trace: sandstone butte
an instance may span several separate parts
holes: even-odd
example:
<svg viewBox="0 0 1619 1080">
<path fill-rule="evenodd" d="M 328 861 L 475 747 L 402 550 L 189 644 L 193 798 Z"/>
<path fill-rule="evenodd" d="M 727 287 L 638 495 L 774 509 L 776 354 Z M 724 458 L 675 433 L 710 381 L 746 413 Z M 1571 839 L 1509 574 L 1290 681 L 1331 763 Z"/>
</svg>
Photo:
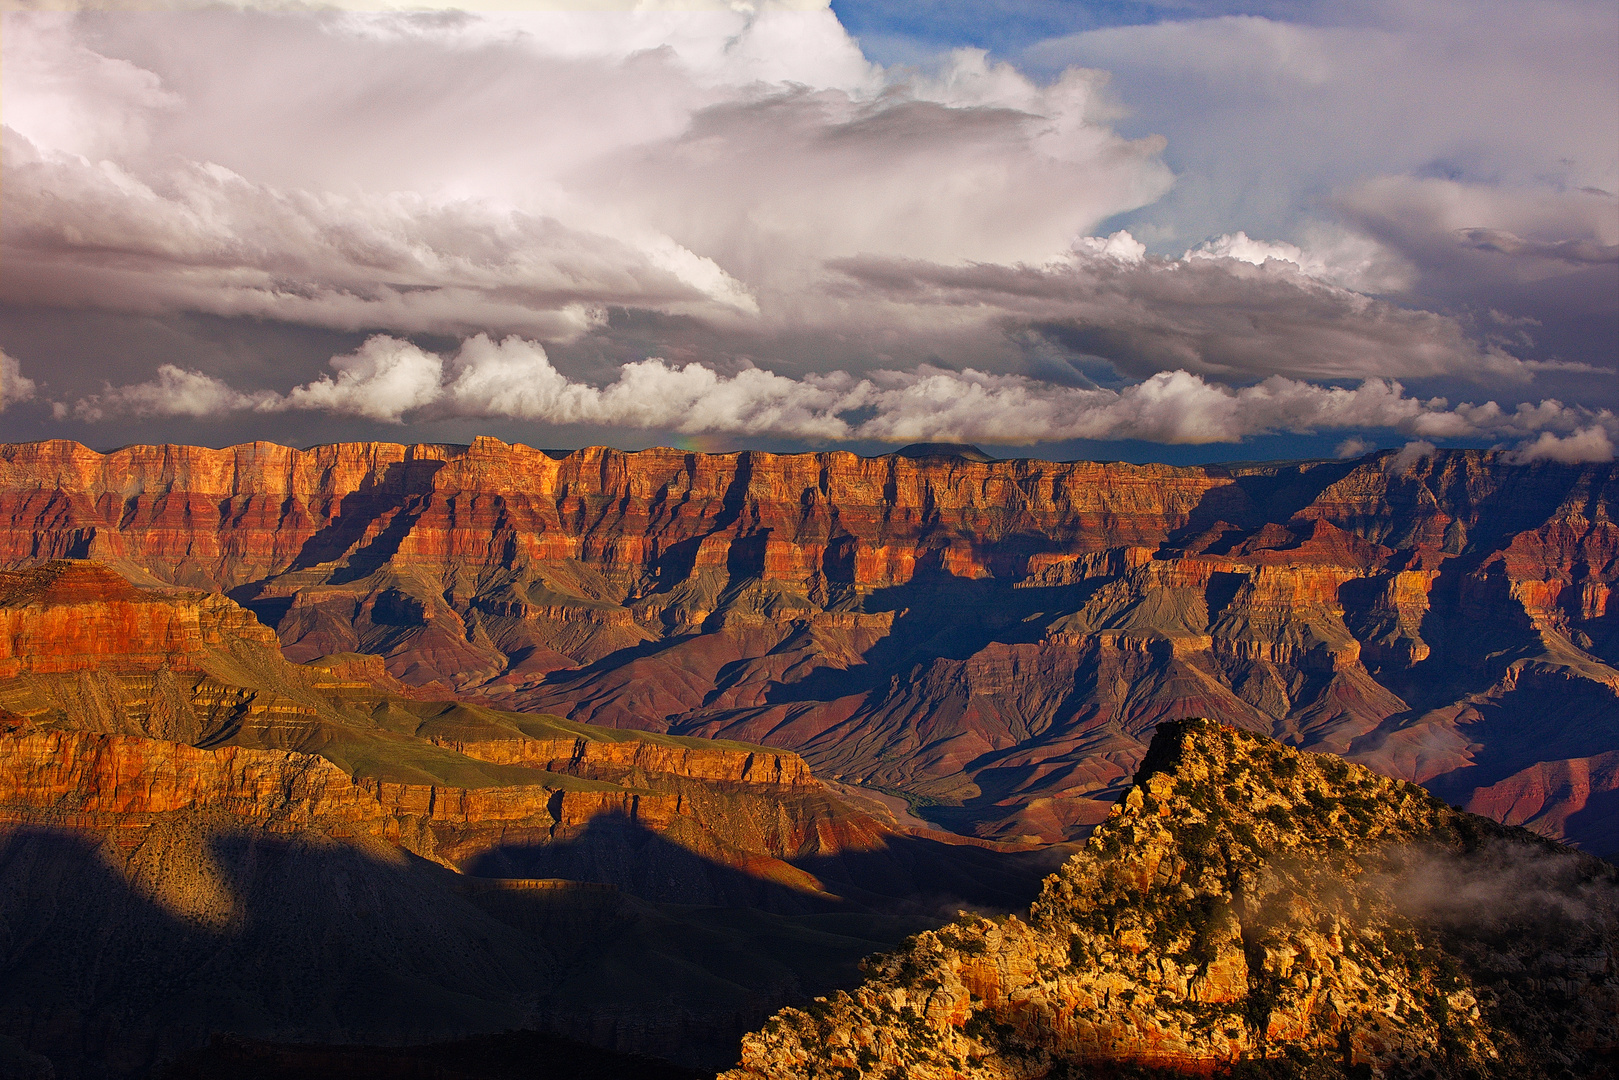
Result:
<svg viewBox="0 0 1619 1080">
<path fill-rule="evenodd" d="M 258 615 L 293 661 L 354 652 L 378 657 L 392 677 L 432 695 L 622 729 L 732 739 L 795 751 L 823 778 L 903 795 L 932 820 L 979 837 L 1052 841 L 1083 836 L 1126 788 L 1159 721 L 1199 714 L 1408 779 L 1476 812 L 1605 853 L 1619 840 L 1619 608 L 1608 603 L 1615 576 L 1614 465 L 1515 464 L 1498 452 L 1445 451 L 1400 466 L 1388 452 L 1353 461 L 1178 468 L 1090 462 L 984 461 L 943 453 L 862 458 L 848 453 L 707 455 L 671 450 L 546 452 L 482 437 L 469 446 L 340 444 L 301 450 L 261 443 L 233 447 L 137 446 L 102 454 L 66 441 L 0 446 L 0 565 L 21 568 L 55 558 L 94 558 L 140 584 L 222 592 Z"/>
<path fill-rule="evenodd" d="M 434 697 L 392 679 L 379 655 L 339 654 L 297 665 L 283 657 L 275 633 L 225 595 L 175 586 L 143 587 L 90 560 L 55 560 L 0 575 L 0 1069 L 11 1039 L 50 1058 L 61 1077 L 137 1077 L 218 1032 L 305 1042 L 423 1042 L 516 1028 L 543 1028 L 623 1051 L 650 1052 L 713 1068 L 733 1062 L 737 1036 L 783 1003 L 849 980 L 858 959 L 927 921 L 883 912 L 940 893 L 998 907 L 1031 894 L 1050 858 L 875 818 L 840 801 L 789 750 L 595 726 Z"/>
<path fill-rule="evenodd" d="M 1049 879 L 1025 919 L 964 917 L 866 962 L 867 981 L 855 989 L 784 1010 L 743 1041 L 742 1064 L 720 1080 L 999 1080 L 1107 1076 L 1411 1077 L 1444 1078 L 1612 1077 L 1619 1073 L 1619 873 L 1613 865 L 1446 806 L 1420 787 L 1200 719 L 1161 725 L 1135 783 L 1082 850 Z"/>
</svg>

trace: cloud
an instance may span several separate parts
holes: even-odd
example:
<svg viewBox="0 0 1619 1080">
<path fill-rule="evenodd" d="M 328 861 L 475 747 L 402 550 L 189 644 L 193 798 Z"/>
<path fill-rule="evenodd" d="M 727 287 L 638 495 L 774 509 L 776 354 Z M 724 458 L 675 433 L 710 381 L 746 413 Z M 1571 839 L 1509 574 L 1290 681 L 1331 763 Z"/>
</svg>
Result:
<svg viewBox="0 0 1619 1080">
<path fill-rule="evenodd" d="M 1391 851 L 1388 868 L 1376 873 L 1397 905 L 1405 914 L 1446 926 L 1501 932 L 1520 932 L 1524 923 L 1555 927 L 1562 940 L 1572 940 L 1583 932 L 1600 937 L 1604 923 L 1610 925 L 1616 914 L 1613 890 L 1597 868 L 1604 864 L 1567 849 L 1496 839 L 1466 853 L 1414 846 Z"/>
<path fill-rule="evenodd" d="M 4 75 L 5 121 L 15 130 L 29 133 L 31 140 L 71 155 L 98 160 L 146 148 L 151 121 L 181 106 L 180 98 L 165 89 L 159 76 L 125 59 L 101 55 L 81 39 L 75 18 L 63 11 L 20 12 L 5 10 Z"/>
<path fill-rule="evenodd" d="M 1258 18 L 1193 19 L 1084 34 L 1031 52 L 1055 61 L 1044 78 L 965 48 L 913 70 L 872 65 L 824 2 L 521 12 L 364 11 L 273 5 L 158 12 L 5 13 L 0 298 L 14 311 L 113 310 L 141 324 L 263 326 L 321 347 L 222 360 L 213 346 L 139 359 L 115 340 L 91 343 L 51 386 L 63 416 L 87 421 L 252 414 L 303 431 L 292 413 L 381 421 L 473 418 L 814 439 L 967 437 L 1013 444 L 1082 437 L 1195 443 L 1366 426 L 1424 439 L 1529 440 L 1609 427 L 1602 410 L 1554 399 L 1615 400 L 1605 382 L 1567 378 L 1613 364 L 1592 342 L 1613 322 L 1614 202 L 1619 176 L 1599 99 L 1613 65 L 1590 32 L 1597 7 L 1573 0 L 1529 10 L 1494 0 L 1492 23 L 1447 2 L 1382 4 L 1353 26 L 1308 26 Z M 1501 384 L 1554 381 L 1523 404 L 1502 406 Z M 1534 109 L 1505 94 L 1520 84 L 1549 88 Z"/>
<path fill-rule="evenodd" d="M 1416 270 L 1408 289 L 1434 302 L 1488 307 L 1494 325 L 1551 326 L 1596 317 L 1618 334 L 1614 297 L 1619 294 L 1619 197 L 1603 191 L 1501 186 L 1444 179 L 1385 176 L 1365 181 L 1340 193 L 1333 202 L 1347 220 Z M 1546 336 L 1543 330 L 1502 337 L 1522 342 Z"/>
<path fill-rule="evenodd" d="M 223 381 L 196 371 L 188 371 L 171 364 L 159 366 L 156 379 L 147 382 L 116 387 L 107 385 L 102 392 L 79 399 L 71 408 L 64 403 L 54 403 L 53 412 L 58 420 L 71 416 L 84 421 L 99 422 L 112 416 L 159 417 L 215 417 L 256 407 L 271 399 L 272 395 L 243 393 L 232 388 Z"/>
<path fill-rule="evenodd" d="M 749 12 L 459 14 L 453 17 L 208 10 L 137 18 L 7 15 L 4 245 L 8 267 L 0 296 L 15 303 L 270 318 L 335 329 L 468 334 L 482 329 L 565 341 L 597 328 L 610 307 L 702 318 L 722 327 L 756 315 L 772 326 L 835 315 L 820 289 L 823 259 L 869 252 L 944 260 L 1045 259 L 1103 218 L 1156 199 L 1171 183 L 1158 139 L 1124 140 L 1109 128 L 1096 73 L 1073 71 L 1044 87 L 967 49 L 936 77 L 882 77 L 823 6 L 794 10 L 767 4 Z M 140 137 L 79 137 L 107 108 Z"/>
<path fill-rule="evenodd" d="M 1260 266 L 1271 260 L 1291 264 L 1307 275 L 1344 288 L 1362 292 L 1383 293 L 1403 291 L 1409 284 L 1409 267 L 1369 239 L 1339 230 L 1333 231 L 1318 228 L 1313 230 L 1314 241 L 1307 249 L 1288 242 L 1257 240 L 1240 231 L 1212 238 L 1185 252 L 1183 260 L 1228 258 Z"/>
<path fill-rule="evenodd" d="M 1500 346 L 1480 345 L 1457 319 L 1376 299 L 1310 275 L 1292 258 L 1260 258 L 1258 252 L 1273 248 L 1243 239 L 1226 246 L 1252 258 L 1207 252 L 1177 261 L 1151 256 L 1129 260 L 1099 257 L 1085 248 L 1041 266 L 951 265 L 872 257 L 839 260 L 830 264 L 854 281 L 862 298 L 912 310 L 911 323 L 968 312 L 991 312 L 1003 323 L 1025 327 L 1074 353 L 1100 357 L 1132 376 L 1176 368 L 1224 378 L 1255 379 L 1274 373 L 1305 379 L 1461 377 L 1526 380 L 1539 370 L 1568 366 L 1554 362 L 1521 360 Z"/>
<path fill-rule="evenodd" d="M 18 361 L 0 350 L 0 411 L 4 411 L 7 405 L 30 400 L 34 397 L 37 387 L 35 381 L 23 376 Z"/>
<path fill-rule="evenodd" d="M 154 313 L 176 310 L 269 317 L 347 330 L 384 325 L 407 331 L 456 332 L 492 324 L 513 326 L 557 340 L 576 336 L 598 321 L 603 304 L 630 304 L 674 312 L 705 306 L 750 310 L 755 305 L 744 289 L 715 265 L 662 237 L 642 237 L 639 242 L 571 229 L 558 221 L 472 199 L 440 204 L 414 193 L 340 194 L 270 188 L 215 165 L 185 165 L 149 183 L 113 162 L 44 155 L 9 129 L 5 133 L 6 216 L 0 227 L 12 272 L 0 286 L 0 297 L 21 303 L 68 303 Z"/>
<path fill-rule="evenodd" d="M 699 363 L 676 368 L 657 358 L 624 365 L 617 381 L 603 389 L 572 381 L 554 368 L 540 345 L 512 337 L 497 343 L 482 335 L 465 342 L 452 363 L 453 379 L 442 389 L 442 410 L 454 415 L 486 417 L 497 416 L 560 424 L 594 424 L 695 433 L 781 434 L 809 438 L 849 438 L 851 426 L 836 414 L 861 407 L 870 387 L 841 372 L 795 380 L 751 367 L 726 377 Z M 413 349 L 406 343 L 388 341 L 386 347 Z"/>
<path fill-rule="evenodd" d="M 1619 189 L 1619 57 L 1610 46 L 1616 26 L 1612 6 L 1597 0 L 1390 0 L 1378 4 L 1326 5 L 1293 20 L 1245 15 L 1174 19 L 1093 30 L 1049 40 L 1024 51 L 1022 60 L 1052 70 L 1076 63 L 1110 71 L 1118 94 L 1132 105 L 1137 126 L 1167 135 L 1184 180 L 1151 220 L 1175 223 L 1195 237 L 1230 232 L 1232 221 L 1279 236 L 1315 198 L 1375 176 L 1446 176 L 1514 188 Z"/>
<path fill-rule="evenodd" d="M 1335 455 L 1340 459 L 1351 459 L 1360 457 L 1376 449 L 1376 444 L 1355 435 L 1339 443 L 1335 450 Z"/>
<path fill-rule="evenodd" d="M 497 342 L 482 334 L 467 340 L 449 360 L 404 340 L 377 334 L 354 353 L 332 358 L 335 373 L 282 393 L 242 393 L 213 378 L 165 364 L 154 381 L 112 388 L 56 410 L 92 422 L 117 414 L 198 416 L 312 410 L 397 423 L 407 418 L 506 418 L 560 425 L 608 425 L 640 430 L 785 436 L 810 440 L 969 441 L 1017 445 L 1080 439 L 1128 439 L 1193 444 L 1232 442 L 1267 433 L 1375 429 L 1452 437 L 1518 437 L 1542 433 L 1523 460 L 1591 453 L 1619 423 L 1612 414 L 1574 408 L 1549 400 L 1508 411 L 1492 401 L 1479 405 L 1410 397 L 1398 382 L 1370 378 L 1354 388 L 1327 387 L 1275 375 L 1246 388 L 1225 386 L 1184 370 L 1164 371 L 1118 390 L 1055 385 L 1021 376 L 923 366 L 910 371 L 878 370 L 863 378 L 843 371 L 792 378 L 753 367 L 726 375 L 698 362 L 678 367 L 658 358 L 623 364 L 615 381 L 600 387 L 569 378 L 554 367 L 541 344 L 513 337 Z M 1430 441 L 1409 442 L 1394 461 L 1407 463 L 1435 450 Z"/>
<path fill-rule="evenodd" d="M 1203 237 L 1268 236 L 1301 249 L 1301 265 L 1324 263 L 1337 284 L 1398 297 L 1403 304 L 1462 313 L 1493 308 L 1546 323 L 1545 332 L 1505 339 L 1519 355 L 1613 365 L 1619 269 L 1611 265 L 1619 216 L 1612 196 L 1619 188 L 1619 57 L 1611 44 L 1619 28 L 1612 5 L 1595 0 L 1390 0 L 1376 4 L 1326 5 L 1290 18 L 1243 15 L 1177 19 L 1088 31 L 1034 45 L 1021 59 L 1051 70 L 1074 63 L 1109 70 L 1116 93 L 1134 109 L 1126 127 L 1165 134 L 1178 184 L 1164 199 L 1120 221 L 1139 235 L 1195 249 Z M 1331 235 L 1354 247 L 1328 254 Z"/>
<path fill-rule="evenodd" d="M 1385 462 L 1384 469 L 1391 474 L 1405 474 L 1421 461 L 1432 457 L 1438 451 L 1434 443 L 1424 440 L 1416 440 L 1407 443 L 1394 455 Z"/>
<path fill-rule="evenodd" d="M 264 411 L 283 408 L 326 411 L 400 423 L 404 413 L 433 403 L 441 394 L 442 359 L 407 342 L 380 336 L 371 338 L 353 354 L 333 358 L 331 365 L 337 372 L 336 378 L 326 377 L 292 389 L 283 400 L 268 399 L 257 404 Z"/>
<path fill-rule="evenodd" d="M 1525 444 L 1513 457 L 1522 464 L 1537 461 L 1553 461 L 1565 463 L 1610 462 L 1614 459 L 1614 445 L 1609 433 L 1594 425 L 1561 437 L 1545 431 L 1533 442 Z"/>
<path fill-rule="evenodd" d="M 1146 247 L 1126 230 L 1119 230 L 1106 237 L 1085 236 L 1077 238 L 1072 246 L 1073 253 L 1095 257 L 1105 257 L 1132 264 L 1140 263 L 1146 255 Z"/>
</svg>

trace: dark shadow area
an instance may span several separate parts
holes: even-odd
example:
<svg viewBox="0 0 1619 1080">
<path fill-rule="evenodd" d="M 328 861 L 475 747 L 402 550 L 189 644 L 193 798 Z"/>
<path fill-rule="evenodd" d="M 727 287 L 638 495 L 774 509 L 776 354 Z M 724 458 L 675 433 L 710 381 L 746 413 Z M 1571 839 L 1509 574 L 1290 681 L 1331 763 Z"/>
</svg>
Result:
<svg viewBox="0 0 1619 1080">
<path fill-rule="evenodd" d="M 892 630 L 863 655 L 863 663 L 849 668 L 820 667 L 795 682 L 773 684 L 764 698 L 768 705 L 833 699 L 872 691 L 919 665 L 938 659 L 966 660 L 992 643 L 1016 644 L 1042 641 L 1049 621 L 1082 608 L 1091 595 L 1111 579 L 1095 578 L 1072 584 L 1034 588 L 1016 588 L 1003 580 L 962 578 L 940 571 L 920 572 L 905 584 L 872 590 L 862 606 L 866 613 L 895 612 Z"/>
<path fill-rule="evenodd" d="M 1265 472 L 1249 473 L 1234 476 L 1235 484 L 1258 514 L 1258 519 L 1251 523 L 1256 526 L 1271 522 L 1286 524 L 1299 511 L 1315 502 L 1326 489 L 1341 480 L 1359 466 L 1358 461 L 1308 461 L 1292 466 L 1282 463 L 1272 463 Z"/>
<path fill-rule="evenodd" d="M 1492 551 L 1468 552 L 1443 562 L 1428 594 L 1428 606 L 1418 631 L 1431 650 L 1427 658 L 1412 666 L 1387 665 L 1377 672 L 1377 680 L 1411 706 L 1410 712 L 1385 720 L 1379 731 L 1489 688 L 1514 658 L 1541 653 L 1544 646 L 1522 606 L 1510 597 L 1511 584 L 1498 562 L 1489 574 L 1479 574 Z M 1350 588 L 1339 592 L 1345 604 L 1345 622 L 1363 642 L 1370 629 L 1364 607 L 1357 606 L 1372 597 Z"/>
<path fill-rule="evenodd" d="M 710 535 L 723 532 L 736 523 L 746 505 L 752 473 L 752 456 L 744 452 L 738 455 L 735 471 L 722 499 L 721 511 L 713 520 L 707 533 L 677 542 L 664 549 L 656 563 L 657 592 L 668 592 L 691 576 L 702 541 Z M 762 566 L 762 540 L 759 557 Z"/>
<path fill-rule="evenodd" d="M 1527 673 L 1519 678 L 1521 690 L 1478 705 L 1479 721 L 1461 727 L 1462 734 L 1475 746 L 1471 765 L 1431 779 L 1424 785 L 1447 801 L 1460 804 L 1477 788 L 1488 787 L 1534 764 L 1595 756 L 1619 750 L 1619 716 L 1613 692 L 1600 683 L 1549 676 L 1562 685 L 1536 688 L 1521 685 L 1537 677 Z"/>
<path fill-rule="evenodd" d="M 1565 464 L 1541 460 L 1530 465 L 1489 471 L 1493 484 L 1475 483 L 1465 470 L 1427 478 L 1425 485 L 1440 510 L 1463 527 L 1465 547 L 1446 545 L 1446 549 L 1482 555 L 1499 548 L 1515 534 L 1543 526 L 1568 500 L 1571 492 L 1583 490 L 1587 500 L 1581 511 L 1588 521 L 1599 520 L 1598 502 L 1611 493 L 1614 476 L 1614 465 Z"/>
<path fill-rule="evenodd" d="M 328 583 L 341 584 L 365 578 L 390 562 L 424 508 L 421 500 L 432 492 L 432 478 L 445 465 L 443 461 L 415 460 L 393 463 L 384 470 L 380 482 L 367 477 L 360 488 L 344 496 L 329 523 L 307 539 L 284 573 L 293 573 L 333 562 L 361 540 L 374 522 L 392 512 L 392 519 L 372 541 L 351 555 L 346 566 L 335 570 Z M 260 597 L 274 578 L 242 584 L 225 592 L 231 599 L 254 613 L 261 623 L 275 630 L 293 604 L 292 597 Z"/>
<path fill-rule="evenodd" d="M 293 596 L 257 599 L 255 595 L 263 586 L 259 582 L 232 590 L 226 594 L 252 613 L 260 623 L 272 630 L 277 629 L 295 601 Z"/>
<path fill-rule="evenodd" d="M 419 460 L 391 464 L 385 469 L 381 480 L 365 483 L 340 501 L 338 512 L 327 526 L 306 540 L 290 567 L 288 572 L 306 569 L 333 561 L 360 541 L 374 521 L 390 511 L 398 511 L 392 523 L 356 556 L 372 566 L 352 577 L 362 577 L 372 572 L 395 553 L 416 514 L 407 513 L 410 506 L 432 492 L 432 478 L 444 465 L 444 461 Z M 400 517 L 410 518 L 401 526 Z"/>
<path fill-rule="evenodd" d="M 0 1031 L 53 1061 L 59 1080 L 121 1080 L 176 1060 L 217 1034 L 270 1042 L 418 1045 L 535 1026 L 616 1052 L 677 1058 L 685 1068 L 720 1068 L 735 1061 L 737 1039 L 780 1006 L 859 982 L 857 961 L 934 922 L 833 906 L 790 918 L 747 907 L 656 904 L 608 891 L 473 892 L 463 876 L 365 838 L 335 843 L 325 836 L 264 832 L 224 819 L 177 814 L 105 841 L 93 834 L 41 825 L 0 829 Z M 726 881 L 718 869 L 654 857 L 651 866 Z"/>
<path fill-rule="evenodd" d="M 671 635 L 671 636 L 645 641 L 612 652 L 589 664 L 575 668 L 562 669 L 546 673 L 545 684 L 566 687 L 616 669 L 630 662 L 652 656 L 696 639 L 700 634 Z"/>
<path fill-rule="evenodd" d="M 839 900 L 750 875 L 673 842 L 625 814 L 599 814 L 567 839 L 538 843 L 514 843 L 498 845 L 466 861 L 461 867 L 467 874 L 481 878 L 554 878 L 609 883 L 644 900 L 682 904 L 745 907 L 791 915 L 838 910 L 844 906 Z"/>
<path fill-rule="evenodd" d="M 1583 850 L 1612 862 L 1619 863 L 1619 788 L 1606 791 L 1594 792 L 1588 796 L 1584 807 L 1569 816 L 1564 822 L 1564 831 L 1569 841 L 1580 845 Z"/>
<path fill-rule="evenodd" d="M 1209 623 L 1213 624 L 1218 617 L 1235 597 L 1240 588 L 1248 581 L 1248 574 L 1216 572 L 1211 575 L 1205 594 Z"/>
<path fill-rule="evenodd" d="M 733 579 L 751 578 L 764 574 L 768 540 L 772 529 L 766 528 L 736 539 L 727 549 L 727 573 Z"/>
<path fill-rule="evenodd" d="M 667 592 L 692 575 L 703 537 L 691 537 L 672 544 L 662 550 L 655 565 L 655 573 L 659 592 Z"/>
<path fill-rule="evenodd" d="M 206 1047 L 190 1051 L 154 1074 L 154 1080 L 325 1080 L 341 1076 L 353 1080 L 701 1080 L 713 1073 L 683 1068 L 652 1057 L 614 1053 L 561 1037 L 533 1031 L 515 1031 L 417 1047 L 397 1047 L 279 1043 L 216 1035 Z"/>
<path fill-rule="evenodd" d="M 1066 850 L 1011 851 L 898 834 L 878 849 L 794 856 L 762 878 L 686 848 L 625 817 L 600 817 L 558 844 L 505 845 L 470 861 L 475 876 L 558 877 L 616 884 L 620 890 L 493 888 L 364 836 L 336 842 L 323 834 L 265 831 L 222 816 L 163 814 L 148 827 L 107 836 L 38 824 L 0 828 L 0 1031 L 53 1060 L 59 1080 L 122 1080 L 162 1065 L 211 1068 L 258 1043 L 414 1045 L 534 1027 L 620 1053 L 647 1053 L 689 1068 L 717 1069 L 734 1062 L 738 1038 L 782 1006 L 859 983 L 858 961 L 966 908 L 1001 912 L 1025 908 Z M 432 1077 L 444 1063 L 429 1048 L 386 1059 Z M 190 1056 L 216 1034 L 233 1038 Z M 278 1062 L 303 1069 L 307 1057 Z"/>
<path fill-rule="evenodd" d="M 469 860 L 462 869 L 479 878 L 557 878 L 610 883 L 639 898 L 655 902 L 748 908 L 792 916 L 836 912 L 911 915 L 937 912 L 946 919 L 962 906 L 990 912 L 1024 909 L 1036 897 L 1041 881 L 1067 853 L 1060 850 L 1008 851 L 896 833 L 881 848 L 781 856 L 783 861 L 818 878 L 825 892 L 814 892 L 810 882 L 783 883 L 743 871 L 680 845 L 622 813 L 595 816 L 573 836 L 548 843 L 517 843 L 498 846 Z"/>
<path fill-rule="evenodd" d="M 1249 533 L 1269 523 L 1285 524 L 1299 511 L 1313 503 L 1325 489 L 1349 474 L 1358 462 L 1275 463 L 1259 473 L 1234 472 L 1232 466 L 1208 466 L 1210 476 L 1230 476 L 1231 483 L 1209 489 L 1190 513 L 1185 524 L 1169 533 L 1160 548 L 1162 554 L 1176 553 L 1221 522 Z M 1227 533 L 1220 542 L 1227 550 L 1243 538 L 1240 534 Z"/>
</svg>

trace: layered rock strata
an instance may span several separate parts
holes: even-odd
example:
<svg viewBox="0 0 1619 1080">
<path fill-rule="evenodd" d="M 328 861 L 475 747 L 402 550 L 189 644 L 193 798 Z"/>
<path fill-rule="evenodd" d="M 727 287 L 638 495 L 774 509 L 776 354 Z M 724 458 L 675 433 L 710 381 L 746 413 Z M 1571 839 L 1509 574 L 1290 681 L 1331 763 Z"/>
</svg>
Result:
<svg viewBox="0 0 1619 1080">
<path fill-rule="evenodd" d="M 407 1043 L 536 1026 L 621 1050 L 659 1053 L 711 1069 L 732 1059 L 737 1035 L 783 1003 L 852 979 L 856 959 L 912 930 L 940 892 L 998 905 L 1031 891 L 1042 870 L 1024 854 L 912 835 L 841 803 L 787 750 L 590 725 L 438 699 L 392 680 L 377 656 L 342 654 L 296 665 L 282 657 L 273 634 L 226 597 L 171 586 L 143 588 L 95 563 L 59 559 L 0 577 L 0 999 L 0 1036 L 48 1057 L 61 1079 L 136 1077 L 217 1033 L 295 1041 Z M 556 877 L 570 887 L 523 888 Z"/>
<path fill-rule="evenodd" d="M 836 800 L 792 752 L 744 744 L 593 727 L 550 717 L 426 699 L 390 679 L 376 656 L 340 655 L 297 666 L 280 657 L 274 636 L 243 609 L 218 594 L 138 587 L 95 563 L 58 560 L 0 579 L 0 817 L 100 830 L 137 830 L 170 813 L 224 813 L 254 827 L 366 833 L 456 870 L 499 876 L 564 876 L 613 881 L 650 898 L 694 902 L 723 900 L 800 910 L 845 902 L 844 885 L 865 897 L 926 892 L 928 875 L 949 872 L 953 857 L 937 836 L 906 859 L 891 854 L 904 835 Z M 858 856 L 866 869 L 851 877 L 846 859 Z M 827 887 L 810 866 L 839 882 Z"/>
<path fill-rule="evenodd" d="M 1409 462 L 1386 453 L 1359 460 L 1183 469 L 1094 462 L 986 461 L 927 451 L 868 459 L 845 453 L 702 455 L 671 450 L 546 452 L 480 438 L 470 446 L 132 447 L 102 455 L 65 441 L 0 447 L 0 564 L 23 568 L 59 556 L 103 559 L 134 580 L 229 592 L 273 628 L 290 659 L 354 652 L 380 655 L 392 676 L 428 691 L 623 728 L 731 738 L 795 749 L 826 776 L 905 795 L 940 822 L 987 837 L 1056 839 L 1083 834 L 1126 786 L 1158 721 L 1194 712 L 1368 764 L 1488 813 L 1507 805 L 1530 827 L 1607 851 L 1614 787 L 1602 756 L 1619 744 L 1619 636 L 1609 598 L 1616 574 L 1613 465 L 1515 464 L 1498 452 L 1450 451 Z"/>
</svg>

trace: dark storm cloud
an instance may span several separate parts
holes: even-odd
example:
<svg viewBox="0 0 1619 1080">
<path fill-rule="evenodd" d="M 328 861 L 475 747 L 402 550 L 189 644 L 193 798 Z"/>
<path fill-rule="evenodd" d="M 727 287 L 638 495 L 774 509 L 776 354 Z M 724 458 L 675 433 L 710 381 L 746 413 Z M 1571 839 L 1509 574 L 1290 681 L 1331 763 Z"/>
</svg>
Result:
<svg viewBox="0 0 1619 1080">
<path fill-rule="evenodd" d="M 1350 121 L 1455 75 L 1433 58 L 1454 10 L 1371 5 L 1353 26 L 1223 17 L 1113 29 L 1045 45 L 1028 55 L 1109 58 L 1125 76 L 1056 64 L 1042 81 L 969 48 L 906 71 L 874 67 L 824 6 L 808 2 L 674 11 L 363 14 L 327 10 L 6 13 L 0 345 L 7 348 L 7 420 L 87 433 L 218 423 L 255 434 L 331 430 L 530 424 L 543 431 L 722 433 L 826 442 L 948 437 L 1014 444 L 1080 439 L 1218 443 L 1276 432 L 1395 431 L 1403 437 L 1519 441 L 1523 454 L 1611 457 L 1612 424 L 1594 332 L 1613 325 L 1614 215 L 1590 132 L 1588 118 L 1529 125 L 1527 108 L 1494 108 L 1496 136 L 1448 89 L 1390 149 Z M 1299 177 L 1336 187 L 1316 230 L 1268 241 L 1230 196 L 1243 179 L 1198 168 L 1124 109 L 1148 68 L 1214 124 L 1189 143 L 1215 165 L 1240 158 L 1287 181 L 1267 190 L 1300 215 Z M 1570 83 L 1544 61 L 1590 9 L 1568 2 L 1508 56 L 1497 26 L 1467 31 L 1496 63 L 1490 93 L 1530 74 L 1563 103 Z M 197 339 L 126 341 L 115 320 L 183 335 L 214 319 L 239 346 L 269 350 L 255 362 Z M 1503 178 L 1432 175 L 1469 138 Z M 1157 211 L 1189 221 L 1220 208 L 1219 225 L 1171 246 Z M 96 311 L 72 334 L 38 334 L 38 312 Z M 1560 179 L 1542 183 L 1523 162 L 1556 151 Z M 1104 221 L 1136 220 L 1154 255 L 1126 231 L 1091 236 Z M 1274 123 L 1279 100 L 1320 114 Z M 1243 142 L 1244 115 L 1272 140 Z M 1380 174 L 1345 165 L 1367 149 Z"/>
<path fill-rule="evenodd" d="M 1545 363 L 1521 361 L 1504 350 L 1475 342 L 1456 320 L 1427 311 L 1411 310 L 1312 277 L 1291 261 L 1273 258 L 1256 265 L 1233 258 L 1164 259 L 1147 256 L 1131 260 L 1078 256 L 1041 268 L 985 265 L 958 267 L 871 258 L 839 261 L 833 265 L 856 281 L 864 294 L 915 307 L 994 310 L 1078 351 L 1100 356 L 1134 377 L 1173 366 L 1206 375 L 1245 380 L 1276 374 L 1309 379 L 1456 376 L 1524 380 Z"/>
</svg>

